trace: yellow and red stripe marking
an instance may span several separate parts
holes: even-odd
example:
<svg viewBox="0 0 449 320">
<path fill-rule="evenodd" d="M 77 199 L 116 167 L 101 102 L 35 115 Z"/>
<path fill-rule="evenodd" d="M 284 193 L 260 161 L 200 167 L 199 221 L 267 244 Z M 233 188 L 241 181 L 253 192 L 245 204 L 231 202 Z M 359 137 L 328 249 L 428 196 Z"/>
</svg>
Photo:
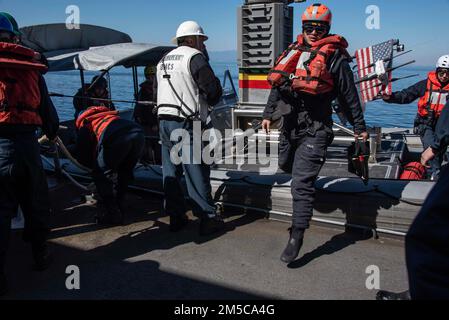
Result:
<svg viewBox="0 0 449 320">
<path fill-rule="evenodd" d="M 240 73 L 239 76 L 239 85 L 240 89 L 270 89 L 272 88 L 270 84 L 267 80 L 267 75 L 265 74 L 246 74 Z"/>
</svg>

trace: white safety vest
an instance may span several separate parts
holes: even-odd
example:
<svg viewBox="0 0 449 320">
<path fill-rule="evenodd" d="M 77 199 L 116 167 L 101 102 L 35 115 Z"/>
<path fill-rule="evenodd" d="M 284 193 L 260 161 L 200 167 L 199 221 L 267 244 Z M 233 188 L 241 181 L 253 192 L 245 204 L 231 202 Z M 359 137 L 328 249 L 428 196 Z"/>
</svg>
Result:
<svg viewBox="0 0 449 320">
<path fill-rule="evenodd" d="M 191 59 L 202 52 L 196 49 L 186 46 L 181 46 L 171 52 L 160 61 L 157 67 L 158 95 L 157 93 L 158 116 L 167 115 L 186 118 L 186 115 L 191 116 L 196 113 L 200 116 L 201 120 L 207 119 L 209 108 L 208 104 L 199 92 L 199 88 L 195 82 L 191 73 L 190 66 Z M 178 109 L 182 107 L 182 112 Z"/>
</svg>

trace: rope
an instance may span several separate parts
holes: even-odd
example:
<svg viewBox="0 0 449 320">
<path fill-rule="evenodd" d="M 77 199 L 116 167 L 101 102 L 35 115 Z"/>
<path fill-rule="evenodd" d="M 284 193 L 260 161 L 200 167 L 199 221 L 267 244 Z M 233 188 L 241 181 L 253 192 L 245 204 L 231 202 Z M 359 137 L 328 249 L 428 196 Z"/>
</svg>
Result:
<svg viewBox="0 0 449 320">
<path fill-rule="evenodd" d="M 92 173 L 92 170 L 84 166 L 77 161 L 69 151 L 66 147 L 62 140 L 61 141 L 60 137 L 56 137 L 54 141 L 50 141 L 46 135 L 45 135 L 38 139 L 38 143 L 41 144 L 47 143 L 51 142 L 56 144 L 60 149 L 65 156 L 77 167 L 83 171 L 87 172 L 88 174 Z"/>
<path fill-rule="evenodd" d="M 90 190 L 85 186 L 81 184 L 77 181 L 67 172 L 63 169 L 61 169 L 61 171 L 66 177 L 71 182 L 76 186 L 83 190 L 84 191 L 90 192 Z M 46 158 L 45 157 L 41 157 L 42 161 L 43 160 L 54 169 L 55 169 L 54 165 Z"/>
<path fill-rule="evenodd" d="M 56 143 L 66 157 L 76 166 L 80 169 L 89 173 L 92 173 L 92 170 L 86 167 L 81 164 L 73 157 L 64 144 L 62 140 L 58 137 L 56 139 Z"/>
<path fill-rule="evenodd" d="M 138 104 L 150 106 L 156 106 L 157 104 L 156 102 L 150 101 L 127 100 L 110 99 L 102 98 L 96 98 L 85 96 L 76 96 L 66 95 L 58 93 L 51 92 L 50 91 L 49 96 L 59 98 L 68 98 L 89 99 L 93 99 L 98 101 L 109 102 L 116 102 L 132 104 Z"/>
</svg>

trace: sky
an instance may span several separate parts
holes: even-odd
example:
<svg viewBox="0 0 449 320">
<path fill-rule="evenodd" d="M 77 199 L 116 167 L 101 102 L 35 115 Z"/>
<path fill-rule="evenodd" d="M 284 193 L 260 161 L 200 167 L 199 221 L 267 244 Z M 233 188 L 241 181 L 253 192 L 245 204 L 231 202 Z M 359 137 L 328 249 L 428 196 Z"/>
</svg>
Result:
<svg viewBox="0 0 449 320">
<path fill-rule="evenodd" d="M 242 5 L 244 0 L 130 0 L 126 1 L 100 0 L 0 0 L 0 11 L 5 11 L 14 15 L 21 26 L 51 23 L 65 22 L 67 18 L 66 9 L 68 5 L 77 5 L 80 9 L 81 23 L 94 24 L 119 30 L 128 33 L 135 42 L 145 42 L 166 45 L 174 35 L 179 24 L 186 20 L 196 20 L 202 25 L 210 38 L 207 44 L 209 51 L 218 51 L 237 50 L 237 8 Z M 414 0 L 322 0 L 321 3 L 328 5 L 333 12 L 334 18 L 332 32 L 345 36 L 350 44 L 350 52 L 354 53 L 356 49 L 391 39 L 398 39 L 414 52 L 409 57 L 417 60 L 416 66 L 433 66 L 440 55 L 449 54 L 449 0 L 434 0 L 430 1 Z M 368 30 L 365 23 L 369 15 L 365 11 L 369 5 L 376 5 L 380 11 L 380 30 Z M 300 32 L 300 17 L 307 5 L 314 3 L 314 0 L 299 4 L 294 4 L 295 12 L 295 33 Z"/>
</svg>

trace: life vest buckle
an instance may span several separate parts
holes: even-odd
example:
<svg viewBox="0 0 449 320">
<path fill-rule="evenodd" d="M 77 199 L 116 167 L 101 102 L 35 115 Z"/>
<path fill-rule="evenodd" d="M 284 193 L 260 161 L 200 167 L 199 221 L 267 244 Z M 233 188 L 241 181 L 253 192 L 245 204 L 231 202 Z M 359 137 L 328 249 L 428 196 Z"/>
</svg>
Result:
<svg viewBox="0 0 449 320">
<path fill-rule="evenodd" d="M 300 79 L 299 78 L 298 76 L 294 76 L 296 75 L 292 73 L 291 75 L 290 73 L 289 80 L 291 80 L 292 81 L 296 79 Z"/>
<path fill-rule="evenodd" d="M 7 101 L 3 101 L 5 102 L 0 103 L 0 112 L 5 112 L 9 111 L 8 105 Z"/>
</svg>

